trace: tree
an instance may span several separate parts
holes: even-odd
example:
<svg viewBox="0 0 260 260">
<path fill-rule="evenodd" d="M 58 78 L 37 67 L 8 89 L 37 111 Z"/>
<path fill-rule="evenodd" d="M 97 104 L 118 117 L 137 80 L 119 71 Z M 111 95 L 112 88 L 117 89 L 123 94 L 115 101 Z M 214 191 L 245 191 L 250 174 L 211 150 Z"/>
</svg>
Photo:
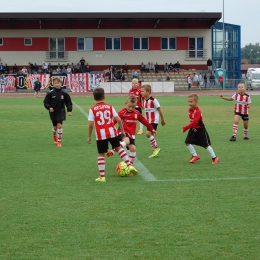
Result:
<svg viewBox="0 0 260 260">
<path fill-rule="evenodd" d="M 243 48 L 241 53 L 242 63 L 253 64 L 255 64 L 260 63 L 260 43 L 257 43 L 254 45 L 250 43 L 251 44 L 247 45 Z"/>
</svg>

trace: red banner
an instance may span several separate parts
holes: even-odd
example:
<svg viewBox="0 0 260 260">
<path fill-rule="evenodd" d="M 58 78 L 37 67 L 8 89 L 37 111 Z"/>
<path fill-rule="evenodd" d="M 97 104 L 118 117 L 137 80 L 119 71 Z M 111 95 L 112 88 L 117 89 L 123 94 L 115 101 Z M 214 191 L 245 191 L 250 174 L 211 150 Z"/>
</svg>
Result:
<svg viewBox="0 0 260 260">
<path fill-rule="evenodd" d="M 7 75 L 1 75 L 0 82 L 0 91 L 1 93 L 10 92 L 16 92 L 15 81 L 15 76 L 13 75 L 9 75 L 9 74 Z"/>
</svg>

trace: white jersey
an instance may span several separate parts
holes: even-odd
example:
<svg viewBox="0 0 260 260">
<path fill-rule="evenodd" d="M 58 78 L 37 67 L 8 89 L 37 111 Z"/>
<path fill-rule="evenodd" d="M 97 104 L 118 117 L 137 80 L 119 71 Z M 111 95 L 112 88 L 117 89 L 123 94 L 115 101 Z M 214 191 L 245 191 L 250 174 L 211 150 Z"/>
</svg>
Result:
<svg viewBox="0 0 260 260">
<path fill-rule="evenodd" d="M 158 109 L 160 106 L 160 105 L 157 99 L 156 99 L 151 96 L 149 99 L 144 99 L 143 104 L 143 105 L 145 112 L 145 116 L 147 120 L 150 124 L 159 124 L 160 115 Z"/>
</svg>

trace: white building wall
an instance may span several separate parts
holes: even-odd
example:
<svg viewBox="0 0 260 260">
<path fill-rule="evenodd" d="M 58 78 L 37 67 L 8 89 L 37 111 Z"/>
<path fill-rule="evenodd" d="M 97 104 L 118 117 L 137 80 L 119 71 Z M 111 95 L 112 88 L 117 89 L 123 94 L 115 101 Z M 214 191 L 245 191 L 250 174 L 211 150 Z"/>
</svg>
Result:
<svg viewBox="0 0 260 260">
<path fill-rule="evenodd" d="M 204 37 L 204 47 L 207 51 L 208 57 L 210 57 L 212 52 L 211 33 L 211 29 L 195 29 L 191 30 L 179 29 L 171 30 L 165 29 L 161 30 L 159 29 L 137 30 L 128 29 L 122 30 L 104 30 L 100 29 L 94 30 L 73 30 L 70 29 L 66 30 L 0 30 L 0 38 L 25 37 L 31 38 L 40 37 L 55 38 L 68 37 L 101 37 Z M 68 60 L 51 61 L 52 65 L 57 65 L 59 63 L 78 63 L 82 56 L 91 65 L 121 65 L 125 63 L 132 65 L 140 64 L 142 62 L 157 62 L 161 65 L 165 63 L 174 63 L 178 61 L 182 64 L 194 65 L 199 64 L 203 64 L 205 60 L 191 59 L 186 59 L 186 51 L 179 50 L 177 51 L 68 51 Z M 15 62 L 18 65 L 26 65 L 30 62 L 40 65 L 45 59 L 46 55 L 46 51 L 32 51 L 28 52 L 24 51 L 0 51 L 0 58 L 11 67 Z"/>
</svg>

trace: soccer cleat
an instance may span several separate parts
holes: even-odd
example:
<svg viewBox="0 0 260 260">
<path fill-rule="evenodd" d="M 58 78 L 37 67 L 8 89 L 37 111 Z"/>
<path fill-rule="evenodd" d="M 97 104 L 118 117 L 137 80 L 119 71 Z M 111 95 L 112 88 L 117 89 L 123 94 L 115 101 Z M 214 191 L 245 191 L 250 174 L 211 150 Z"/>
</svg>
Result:
<svg viewBox="0 0 260 260">
<path fill-rule="evenodd" d="M 212 159 L 212 164 L 217 164 L 219 162 L 219 158 L 217 157 L 213 158 Z"/>
<path fill-rule="evenodd" d="M 57 146 L 59 147 L 63 147 L 62 146 L 61 142 L 57 142 Z"/>
<path fill-rule="evenodd" d="M 233 135 L 230 139 L 230 141 L 236 141 L 236 136 Z"/>
<path fill-rule="evenodd" d="M 57 136 L 53 136 L 54 145 L 55 144 L 57 144 Z"/>
<path fill-rule="evenodd" d="M 137 134 L 139 134 L 137 135 L 143 134 L 143 130 L 140 129 Z"/>
<path fill-rule="evenodd" d="M 100 182 L 106 182 L 106 178 L 104 177 L 99 177 L 95 179 L 95 181 Z"/>
<path fill-rule="evenodd" d="M 197 156 L 192 156 L 191 161 L 190 159 L 190 163 L 194 163 L 201 158 L 200 157 L 199 155 L 195 155 Z"/>
<path fill-rule="evenodd" d="M 130 175 L 132 172 L 133 175 L 137 175 L 138 174 L 138 170 L 133 166 L 132 165 L 127 167 L 129 167 Z"/>
<path fill-rule="evenodd" d="M 110 157 L 114 155 L 115 154 L 111 151 L 109 151 L 106 153 L 106 157 Z"/>
<path fill-rule="evenodd" d="M 245 140 L 249 140 L 251 138 L 247 137 L 242 138 Z"/>
<path fill-rule="evenodd" d="M 154 148 L 152 155 L 151 155 L 147 158 L 151 158 L 158 157 L 158 155 L 161 149 L 160 148 L 156 148 L 155 150 Z"/>
</svg>

